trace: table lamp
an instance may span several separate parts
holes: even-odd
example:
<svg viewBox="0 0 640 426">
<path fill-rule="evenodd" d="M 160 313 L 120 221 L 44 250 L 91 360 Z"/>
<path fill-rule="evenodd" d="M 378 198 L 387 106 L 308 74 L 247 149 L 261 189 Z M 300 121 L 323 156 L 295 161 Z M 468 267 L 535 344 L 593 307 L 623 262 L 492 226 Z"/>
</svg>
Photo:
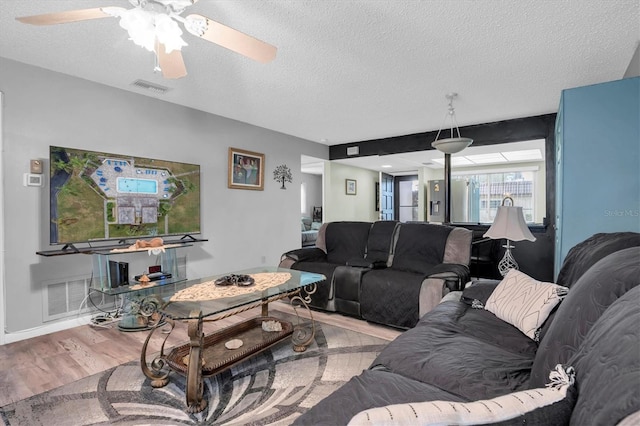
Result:
<svg viewBox="0 0 640 426">
<path fill-rule="evenodd" d="M 535 241 L 536 239 L 531 233 L 525 222 L 522 207 L 512 205 L 514 200 L 510 197 L 505 197 L 501 205 L 498 209 L 496 216 L 491 226 L 484 236 L 493 239 L 506 239 L 506 245 L 502 247 L 506 249 L 504 256 L 498 265 L 498 269 L 501 275 L 505 276 L 510 269 L 519 269 L 517 264 L 510 250 L 515 247 L 510 244 L 511 241 L 520 241 L 524 240 Z M 507 200 L 510 200 L 511 205 L 506 205 Z"/>
</svg>

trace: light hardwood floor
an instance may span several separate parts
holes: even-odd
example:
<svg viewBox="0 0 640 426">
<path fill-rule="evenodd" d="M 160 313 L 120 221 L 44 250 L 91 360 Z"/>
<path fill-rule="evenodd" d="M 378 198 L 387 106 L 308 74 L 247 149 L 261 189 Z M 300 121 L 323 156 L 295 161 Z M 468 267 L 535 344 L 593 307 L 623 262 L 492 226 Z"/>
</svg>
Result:
<svg viewBox="0 0 640 426">
<path fill-rule="evenodd" d="M 72 382 L 82 378 L 133 360 L 139 360 L 142 346 L 148 334 L 148 331 L 130 332 L 120 332 L 114 322 L 110 327 L 98 327 L 87 325 L 0 346 L 0 406 L 23 399 Z M 324 322 L 355 331 L 388 340 L 392 340 L 402 332 L 399 330 L 374 324 L 337 314 L 312 311 L 314 320 Z M 213 323 L 206 323 L 205 331 L 208 333 L 260 314 L 259 307 Z M 170 348 L 187 340 L 186 324 L 177 322 L 176 327 L 167 340 L 166 347 Z M 156 331 L 150 341 L 148 359 L 154 352 L 158 352 L 165 336 Z M 292 307 L 284 302 L 276 302 L 269 305 L 270 312 L 277 315 L 277 311 L 291 314 L 295 313 Z M 298 308 L 299 315 L 308 318 L 308 313 Z"/>
</svg>

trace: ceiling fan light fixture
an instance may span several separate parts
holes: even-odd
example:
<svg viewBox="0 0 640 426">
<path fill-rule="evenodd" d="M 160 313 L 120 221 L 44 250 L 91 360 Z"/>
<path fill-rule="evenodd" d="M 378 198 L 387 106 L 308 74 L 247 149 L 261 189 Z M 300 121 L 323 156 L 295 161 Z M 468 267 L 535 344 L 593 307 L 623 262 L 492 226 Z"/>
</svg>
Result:
<svg viewBox="0 0 640 426">
<path fill-rule="evenodd" d="M 237 30 L 198 14 L 189 15 L 186 19 L 179 15 L 187 8 L 199 0 L 128 0 L 135 8 L 127 10 L 121 7 L 99 7 L 88 9 L 82 9 L 28 16 L 16 17 L 17 20 L 25 24 L 43 26 L 113 17 L 118 18 L 120 27 L 126 30 L 133 43 L 155 54 L 156 63 L 153 71 L 162 72 L 163 77 L 169 79 L 182 78 L 188 74 L 181 51 L 183 46 L 189 45 L 182 39 L 183 32 L 178 24 L 183 24 L 187 31 L 207 41 L 225 48 L 258 62 L 267 63 L 275 59 L 277 47 Z"/>
<path fill-rule="evenodd" d="M 182 47 L 188 45 L 181 37 L 183 33 L 178 24 L 172 17 L 166 14 L 149 11 L 137 7 L 132 9 L 110 8 L 103 8 L 104 12 L 112 16 L 120 18 L 119 25 L 128 32 L 129 38 L 133 43 L 151 52 L 155 52 L 156 40 L 165 46 L 166 53 L 170 53 L 174 50 L 181 50 Z"/>
<path fill-rule="evenodd" d="M 431 143 L 432 147 L 446 154 L 453 154 L 461 151 L 473 143 L 473 139 L 461 137 L 455 114 L 455 110 L 452 104 L 454 99 L 457 97 L 457 93 L 449 93 L 445 96 L 449 101 L 448 110 L 442 125 L 437 133 L 435 141 Z M 448 119 L 450 122 L 450 138 L 438 139 L 441 133 L 443 127 Z"/>
<path fill-rule="evenodd" d="M 156 16 L 155 25 L 155 30 L 156 36 L 159 42 L 165 45 L 166 53 L 170 53 L 174 50 L 181 50 L 182 47 L 188 45 L 181 37 L 183 33 L 176 21 L 175 21 L 165 14 L 160 14 Z"/>
</svg>

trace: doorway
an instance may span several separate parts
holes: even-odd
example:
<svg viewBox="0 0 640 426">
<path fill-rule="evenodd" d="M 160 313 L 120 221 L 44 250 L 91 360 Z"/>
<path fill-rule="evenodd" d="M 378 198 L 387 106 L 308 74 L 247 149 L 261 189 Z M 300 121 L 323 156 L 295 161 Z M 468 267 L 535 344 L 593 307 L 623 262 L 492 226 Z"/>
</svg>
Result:
<svg viewBox="0 0 640 426">
<path fill-rule="evenodd" d="M 379 212 L 380 210 L 379 219 L 382 220 L 394 220 L 394 176 L 380 172 L 379 201 Z"/>
<path fill-rule="evenodd" d="M 408 175 L 406 176 L 395 176 L 394 189 L 396 195 L 394 205 L 395 219 L 401 222 L 414 222 L 419 220 L 418 207 L 418 201 L 419 181 L 417 175 Z"/>
</svg>

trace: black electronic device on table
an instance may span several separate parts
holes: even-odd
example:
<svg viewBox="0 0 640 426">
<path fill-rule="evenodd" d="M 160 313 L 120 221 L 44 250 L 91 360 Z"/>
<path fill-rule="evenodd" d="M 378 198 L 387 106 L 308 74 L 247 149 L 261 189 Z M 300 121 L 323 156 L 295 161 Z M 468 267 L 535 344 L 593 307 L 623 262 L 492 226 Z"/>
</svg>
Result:
<svg viewBox="0 0 640 426">
<path fill-rule="evenodd" d="M 137 275 L 134 277 L 136 281 L 140 281 L 140 278 L 144 275 L 148 277 L 150 281 L 156 281 L 161 280 L 168 279 L 172 277 L 172 273 L 159 272 L 155 272 L 153 273 L 145 274 Z"/>
<path fill-rule="evenodd" d="M 110 287 L 115 288 L 129 284 L 129 272 L 128 263 L 124 262 L 118 262 L 109 260 L 109 273 Z"/>
</svg>

